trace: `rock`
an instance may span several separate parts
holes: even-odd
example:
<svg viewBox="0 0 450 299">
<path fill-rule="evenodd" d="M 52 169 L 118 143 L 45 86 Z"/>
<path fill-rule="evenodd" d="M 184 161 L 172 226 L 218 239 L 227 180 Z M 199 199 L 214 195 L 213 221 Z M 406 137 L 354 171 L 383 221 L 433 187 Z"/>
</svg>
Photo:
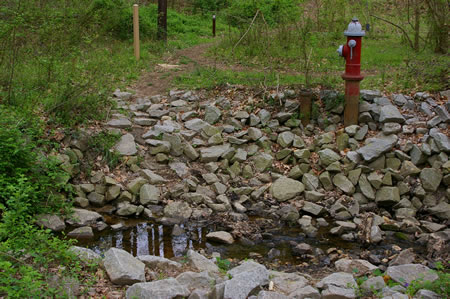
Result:
<svg viewBox="0 0 450 299">
<path fill-rule="evenodd" d="M 407 102 L 407 98 L 402 94 L 394 94 L 393 96 L 393 100 L 396 105 L 401 106 L 405 105 Z"/>
<path fill-rule="evenodd" d="M 128 202 L 121 202 L 117 207 L 116 214 L 120 216 L 128 216 L 135 215 L 138 210 L 138 206 L 131 204 Z"/>
<path fill-rule="evenodd" d="M 422 171 L 410 161 L 403 161 L 400 171 L 400 175 L 406 177 L 410 175 L 413 175 L 418 174 Z"/>
<path fill-rule="evenodd" d="M 305 202 L 302 208 L 302 210 L 313 215 L 318 216 L 324 213 L 325 211 L 325 209 L 321 206 L 317 204 L 309 202 Z"/>
<path fill-rule="evenodd" d="M 200 150 L 200 161 L 204 163 L 212 162 L 216 162 L 226 151 L 230 149 L 230 144 L 223 144 L 225 145 L 211 146 L 213 147 L 204 148 Z"/>
<path fill-rule="evenodd" d="M 296 290 L 304 287 L 308 284 L 308 280 L 304 277 L 295 273 L 287 273 L 275 271 L 269 271 L 270 279 L 274 284 L 275 289 L 286 294 L 290 294 Z"/>
<path fill-rule="evenodd" d="M 386 273 L 389 277 L 396 282 L 403 284 L 408 283 L 409 285 L 412 281 L 421 279 L 423 281 L 429 281 L 431 282 L 438 279 L 438 275 L 430 270 L 432 269 L 420 264 L 403 264 L 405 265 L 393 266 L 388 266 Z"/>
<path fill-rule="evenodd" d="M 318 290 L 308 285 L 309 286 L 304 286 L 306 287 L 296 289 L 295 291 L 289 294 L 289 298 L 292 299 L 308 299 L 306 298 L 313 299 L 321 299 L 321 296 Z"/>
<path fill-rule="evenodd" d="M 88 226 L 84 226 L 86 227 L 80 227 L 73 230 L 68 233 L 67 236 L 79 239 L 86 239 L 93 238 L 94 236 L 92 228 Z"/>
<path fill-rule="evenodd" d="M 355 289 L 357 288 L 357 284 L 355 280 L 351 274 L 342 272 L 338 272 L 327 276 L 318 283 L 316 285 L 319 289 L 323 289 L 322 294 L 322 298 L 330 299 L 335 298 L 356 298 Z"/>
<path fill-rule="evenodd" d="M 320 157 L 320 160 L 323 165 L 327 166 L 335 162 L 340 160 L 340 156 L 336 153 L 330 149 L 325 149 L 318 152 L 318 153 Z"/>
<path fill-rule="evenodd" d="M 228 271 L 227 274 L 233 278 L 224 282 L 223 291 L 223 299 L 246 299 L 249 295 L 253 291 L 269 283 L 269 272 L 264 266 L 252 261 L 247 261 L 242 264 Z"/>
<path fill-rule="evenodd" d="M 442 133 L 437 129 L 431 129 L 430 131 L 430 135 L 434 140 L 439 149 L 439 150 L 443 151 L 447 153 L 450 153 L 450 138 L 446 135 Z"/>
<path fill-rule="evenodd" d="M 421 171 L 420 176 L 420 178 L 422 183 L 422 187 L 427 191 L 434 192 L 437 190 L 440 184 L 443 177 L 443 176 L 440 170 L 433 168 L 425 168 Z"/>
<path fill-rule="evenodd" d="M 60 217 L 56 215 L 46 214 L 41 214 L 36 216 L 36 224 L 43 227 L 51 230 L 57 232 L 64 230 L 66 227 L 64 222 Z"/>
<path fill-rule="evenodd" d="M 333 184 L 339 188 L 341 190 L 347 194 L 351 195 L 352 194 L 355 192 L 355 188 L 351 181 L 345 176 L 343 174 L 339 173 L 333 177 Z"/>
<path fill-rule="evenodd" d="M 232 235 L 230 233 L 223 231 L 218 231 L 216 232 L 212 232 L 207 234 L 206 237 L 207 239 L 221 243 L 229 244 L 233 244 L 234 243 L 234 239 Z"/>
<path fill-rule="evenodd" d="M 143 178 L 139 177 L 135 179 L 134 179 L 127 185 L 127 189 L 133 194 L 138 194 L 138 192 L 143 185 L 147 183 L 147 180 Z"/>
<path fill-rule="evenodd" d="M 375 277 L 371 277 L 361 284 L 361 288 L 368 294 L 372 294 L 375 291 L 379 291 L 383 289 L 386 285 L 384 280 L 383 277 L 379 276 Z"/>
<path fill-rule="evenodd" d="M 442 298 L 440 295 L 432 291 L 424 289 L 420 290 L 415 294 L 414 298 L 421 299 L 438 299 Z"/>
<path fill-rule="evenodd" d="M 299 255 L 311 254 L 313 249 L 309 244 L 305 243 L 299 243 L 301 244 L 297 244 L 292 250 L 294 254 Z"/>
<path fill-rule="evenodd" d="M 261 153 L 257 155 L 252 158 L 256 171 L 260 172 L 264 172 L 268 170 L 272 165 L 273 157 L 270 155 L 265 153 Z"/>
<path fill-rule="evenodd" d="M 209 297 L 210 291 L 206 289 L 197 289 L 193 291 L 188 298 L 189 299 L 209 299 Z"/>
<path fill-rule="evenodd" d="M 185 122 L 184 124 L 187 129 L 192 130 L 198 132 L 202 131 L 203 128 L 208 125 L 208 123 L 200 119 L 196 118 Z"/>
<path fill-rule="evenodd" d="M 271 192 L 274 198 L 281 202 L 281 201 L 285 201 L 293 198 L 296 196 L 301 194 L 305 189 L 304 185 L 300 182 L 286 177 L 281 177 L 274 182 L 271 187 Z"/>
<path fill-rule="evenodd" d="M 374 270 L 378 269 L 378 267 L 365 260 L 360 259 L 356 259 L 354 260 L 345 258 L 339 260 L 335 262 L 335 266 L 337 270 L 343 272 L 352 273 L 358 276 L 361 276 L 367 274 L 371 274 Z"/>
<path fill-rule="evenodd" d="M 84 226 L 91 225 L 97 223 L 97 221 L 102 220 L 103 218 L 99 213 L 82 209 L 75 208 L 74 207 L 73 212 L 66 221 L 69 224 L 75 226 Z"/>
<path fill-rule="evenodd" d="M 113 119 L 108 122 L 107 125 L 111 127 L 118 128 L 128 128 L 132 126 L 132 124 L 129 119 L 124 118 L 120 118 L 118 119 Z"/>
<path fill-rule="evenodd" d="M 94 263 L 103 265 L 103 262 L 101 256 L 90 249 L 76 246 L 70 246 L 69 251 L 73 253 L 81 260 L 87 264 L 92 264 Z"/>
<path fill-rule="evenodd" d="M 160 196 L 160 192 L 158 188 L 152 185 L 148 184 L 144 184 L 140 189 L 139 196 L 140 202 L 142 205 L 153 204 L 158 204 Z"/>
<path fill-rule="evenodd" d="M 382 107 L 381 108 L 380 113 L 380 117 L 379 121 L 382 123 L 391 123 L 389 122 L 396 123 L 401 123 L 405 122 L 405 118 L 404 118 L 396 107 L 391 105 L 387 105 Z"/>
<path fill-rule="evenodd" d="M 360 177 L 358 182 L 360 189 L 364 196 L 370 199 L 375 199 L 375 193 L 371 185 L 367 179 L 366 175 L 362 174 Z"/>
<path fill-rule="evenodd" d="M 251 141 L 256 141 L 262 137 L 263 135 L 260 129 L 251 127 L 248 130 L 248 135 Z"/>
<path fill-rule="evenodd" d="M 190 249 L 187 253 L 187 259 L 189 264 L 193 267 L 200 271 L 207 271 L 213 275 L 219 273 L 219 269 L 217 265 L 213 262 L 205 257 L 194 251 Z"/>
<path fill-rule="evenodd" d="M 391 136 L 395 136 L 395 138 L 390 139 L 384 138 L 376 138 L 372 140 L 372 142 L 358 149 L 357 152 L 358 153 L 362 156 L 364 160 L 370 162 L 376 159 L 383 154 L 389 151 L 394 147 L 397 142 L 397 140 L 396 136 L 395 135 L 391 135 Z"/>
<path fill-rule="evenodd" d="M 183 178 L 187 177 L 190 174 L 189 169 L 185 163 L 181 162 L 171 162 L 173 163 L 169 163 L 169 168 L 173 170 L 178 176 L 178 177 Z"/>
<path fill-rule="evenodd" d="M 279 134 L 277 139 L 277 143 L 284 148 L 291 146 L 294 138 L 294 134 L 289 131 L 287 131 Z"/>
<path fill-rule="evenodd" d="M 123 285 L 132 284 L 138 282 L 145 282 L 145 265 L 140 261 L 127 252 L 123 250 L 115 248 L 111 248 L 105 252 L 104 265 L 110 279 L 114 284 Z"/>
<path fill-rule="evenodd" d="M 166 299 L 187 298 L 190 293 L 188 289 L 179 283 L 176 279 L 172 278 L 160 280 L 150 282 L 142 283 L 137 283 L 128 288 L 126 292 L 126 298 L 129 299 L 139 298 L 140 299 Z"/>
<path fill-rule="evenodd" d="M 399 202 L 400 201 L 400 197 L 399 190 L 397 187 L 383 187 L 377 191 L 376 196 L 376 200 L 375 198 L 376 203 L 382 206 L 391 206 Z"/>
<path fill-rule="evenodd" d="M 192 213 L 192 210 L 188 203 L 179 201 L 175 202 L 171 202 L 165 206 L 164 211 L 164 216 L 170 218 L 178 219 L 182 221 L 188 220 Z"/>
<path fill-rule="evenodd" d="M 394 266 L 406 264 L 410 264 L 414 262 L 416 256 L 412 248 L 410 248 L 400 252 L 389 264 L 389 266 Z"/>
<path fill-rule="evenodd" d="M 220 119 L 221 115 L 222 114 L 220 109 L 214 106 L 208 105 L 205 110 L 205 121 L 209 123 L 210 124 L 214 124 Z"/>
<path fill-rule="evenodd" d="M 158 185 L 163 184 L 167 182 L 168 181 L 161 176 L 148 169 L 143 169 L 138 173 L 144 178 L 151 184 L 154 185 Z"/>
<path fill-rule="evenodd" d="M 123 135 L 117 144 L 116 143 L 115 149 L 120 155 L 129 156 L 135 155 L 137 152 L 137 150 L 135 142 L 134 137 L 132 134 L 128 133 L 124 135 Z"/>
<path fill-rule="evenodd" d="M 212 287 L 210 286 L 215 284 L 215 279 L 209 275 L 207 271 L 204 271 L 200 273 L 192 272 L 188 271 L 190 272 L 185 272 L 177 276 L 176 279 L 180 284 L 190 290 L 191 289 L 207 289 L 211 288 Z"/>
<path fill-rule="evenodd" d="M 283 294 L 271 291 L 262 291 L 258 294 L 257 299 L 289 299 L 289 297 Z"/>
</svg>

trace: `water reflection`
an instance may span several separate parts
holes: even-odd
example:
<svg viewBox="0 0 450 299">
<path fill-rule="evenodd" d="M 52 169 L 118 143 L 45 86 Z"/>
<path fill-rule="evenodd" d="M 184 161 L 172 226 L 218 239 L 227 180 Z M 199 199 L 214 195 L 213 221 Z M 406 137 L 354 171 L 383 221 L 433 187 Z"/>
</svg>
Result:
<svg viewBox="0 0 450 299">
<path fill-rule="evenodd" d="M 193 249 L 198 250 L 206 246 L 205 240 L 206 240 L 207 229 L 203 227 L 188 227 L 181 225 L 179 226 L 186 232 L 176 236 L 172 235 L 172 227 L 151 223 L 143 222 L 137 224 L 125 230 L 117 231 L 106 230 L 97 234 L 94 240 L 80 240 L 79 245 L 89 247 L 98 253 L 102 253 L 112 247 L 123 249 L 135 256 L 142 255 L 155 255 L 168 258 L 181 256 L 189 249 Z"/>
</svg>

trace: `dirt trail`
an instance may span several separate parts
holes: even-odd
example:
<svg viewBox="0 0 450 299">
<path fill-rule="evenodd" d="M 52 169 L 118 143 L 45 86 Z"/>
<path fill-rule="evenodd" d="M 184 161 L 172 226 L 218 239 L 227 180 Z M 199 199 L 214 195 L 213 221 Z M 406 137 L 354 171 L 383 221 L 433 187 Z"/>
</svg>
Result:
<svg viewBox="0 0 450 299">
<path fill-rule="evenodd" d="M 177 51 L 166 56 L 163 64 L 158 64 L 153 66 L 153 70 L 144 74 L 134 86 L 132 86 L 138 96 L 151 96 L 164 93 L 168 91 L 174 78 L 182 74 L 192 72 L 197 65 L 203 66 L 214 65 L 214 59 L 210 58 L 205 55 L 207 51 L 212 45 L 211 43 L 205 43 L 181 50 Z"/>
</svg>

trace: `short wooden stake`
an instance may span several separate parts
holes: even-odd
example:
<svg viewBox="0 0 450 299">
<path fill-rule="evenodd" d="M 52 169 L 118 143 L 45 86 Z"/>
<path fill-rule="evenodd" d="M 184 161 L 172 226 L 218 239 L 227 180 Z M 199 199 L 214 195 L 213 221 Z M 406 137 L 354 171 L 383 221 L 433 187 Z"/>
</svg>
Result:
<svg viewBox="0 0 450 299">
<path fill-rule="evenodd" d="M 136 60 L 139 60 L 140 58 L 140 50 L 139 31 L 139 9 L 138 4 L 134 4 L 133 7 L 133 23 L 134 43 L 134 53 Z"/>
</svg>

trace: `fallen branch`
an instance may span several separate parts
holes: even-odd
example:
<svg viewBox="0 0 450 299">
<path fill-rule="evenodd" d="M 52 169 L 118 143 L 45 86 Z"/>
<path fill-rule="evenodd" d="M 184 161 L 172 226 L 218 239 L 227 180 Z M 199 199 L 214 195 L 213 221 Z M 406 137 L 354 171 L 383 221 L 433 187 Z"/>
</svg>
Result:
<svg viewBox="0 0 450 299">
<path fill-rule="evenodd" d="M 254 22 L 260 11 L 258 9 L 250 24 L 247 30 L 238 41 L 233 47 L 232 51 L 233 57 L 234 55 L 234 51 L 235 49 L 243 39 L 250 30 L 253 25 Z"/>
<path fill-rule="evenodd" d="M 405 29 L 398 25 L 390 21 L 385 19 L 371 14 L 370 16 L 374 17 L 375 18 L 383 21 L 395 27 L 396 27 L 401 30 L 404 35 L 407 39 L 409 43 L 411 48 L 414 49 L 415 49 L 414 45 Z"/>
</svg>

